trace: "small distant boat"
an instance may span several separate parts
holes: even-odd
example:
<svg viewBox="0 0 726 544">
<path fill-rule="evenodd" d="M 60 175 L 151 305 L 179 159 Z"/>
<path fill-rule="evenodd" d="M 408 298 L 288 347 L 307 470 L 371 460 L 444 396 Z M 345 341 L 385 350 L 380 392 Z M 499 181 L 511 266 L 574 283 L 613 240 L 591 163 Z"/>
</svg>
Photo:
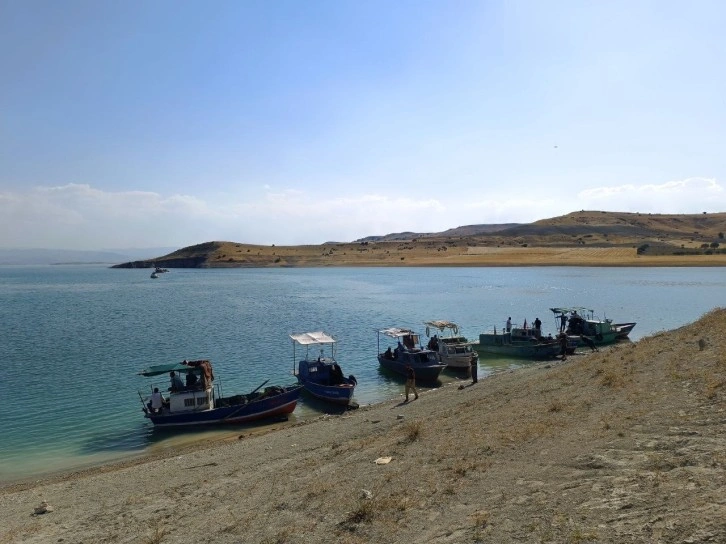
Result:
<svg viewBox="0 0 726 544">
<path fill-rule="evenodd" d="M 155 273 L 158 274 L 169 272 L 169 270 L 164 268 L 156 267 L 155 269 Z"/>
<path fill-rule="evenodd" d="M 335 358 L 335 351 L 336 339 L 321 331 L 289 335 L 293 342 L 293 362 L 298 367 L 292 371 L 306 392 L 320 399 L 337 404 L 348 405 L 352 398 L 357 381 L 353 375 L 344 378 L 341 368 Z M 326 357 L 322 347 L 318 356 L 309 356 L 309 346 L 330 346 L 330 354 Z M 296 345 L 305 346 L 305 357 L 298 361 L 295 352 Z"/>
<path fill-rule="evenodd" d="M 425 321 L 426 329 L 426 335 L 430 338 L 428 343 L 427 348 L 437 352 L 441 363 L 445 364 L 448 369 L 453 370 L 470 370 L 472 358 L 478 359 L 478 353 L 472 348 L 473 343 L 469 341 L 466 337 L 459 335 L 459 330 L 458 325 L 452 322 L 443 320 Z M 440 331 L 440 335 L 434 331 Z"/>
<path fill-rule="evenodd" d="M 595 317 L 594 310 L 583 307 L 559 307 L 550 309 L 554 315 L 555 321 L 560 331 L 575 339 L 581 344 L 579 337 L 583 335 L 591 340 L 597 345 L 601 345 L 613 343 L 619 340 L 627 339 L 636 324 L 635 322 L 621 323 L 614 323 L 611 319 Z"/>
<path fill-rule="evenodd" d="M 182 375 L 187 377 L 186 381 L 180 380 L 171 388 L 156 388 L 168 395 L 158 408 L 153 406 L 153 393 L 145 398 L 140 391 L 139 395 L 145 416 L 158 428 L 226 424 L 235 424 L 259 421 L 276 417 L 285 417 L 294 411 L 302 388 L 299 384 L 284 386 L 265 386 L 269 379 L 249 393 L 223 397 L 219 385 L 215 385 L 212 366 L 210 360 L 197 360 L 178 363 L 155 365 L 143 370 L 138 374 L 148 377 L 156 377 L 173 373 L 177 378 Z"/>
<path fill-rule="evenodd" d="M 411 366 L 414 370 L 417 381 L 428 382 L 435 382 L 446 365 L 439 362 L 438 353 L 432 350 L 423 348 L 420 344 L 418 334 L 409 329 L 401 328 L 378 329 L 378 361 L 382 367 L 403 376 L 407 376 L 407 367 Z M 381 351 L 381 335 L 396 340 L 397 345 L 394 351 L 389 345 L 386 351 Z"/>
<path fill-rule="evenodd" d="M 151 273 L 150 278 L 155 279 L 159 278 L 158 277 L 158 273 L 156 271 Z"/>
</svg>

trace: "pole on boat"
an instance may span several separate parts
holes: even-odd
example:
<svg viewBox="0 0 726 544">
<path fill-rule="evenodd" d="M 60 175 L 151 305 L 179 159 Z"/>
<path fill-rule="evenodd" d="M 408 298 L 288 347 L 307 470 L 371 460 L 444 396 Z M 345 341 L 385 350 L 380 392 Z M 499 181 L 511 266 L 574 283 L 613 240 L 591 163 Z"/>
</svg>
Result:
<svg viewBox="0 0 726 544">
<path fill-rule="evenodd" d="M 260 385 L 250 393 L 248 394 L 253 394 L 256 392 L 265 385 L 265 384 L 269 382 L 269 378 L 268 380 L 266 380 Z"/>
<path fill-rule="evenodd" d="M 137 390 L 138 396 L 139 394 L 140 401 L 142 405 L 142 409 L 146 412 L 146 406 L 144 402 L 144 400 L 140 392 L 140 391 Z"/>
</svg>

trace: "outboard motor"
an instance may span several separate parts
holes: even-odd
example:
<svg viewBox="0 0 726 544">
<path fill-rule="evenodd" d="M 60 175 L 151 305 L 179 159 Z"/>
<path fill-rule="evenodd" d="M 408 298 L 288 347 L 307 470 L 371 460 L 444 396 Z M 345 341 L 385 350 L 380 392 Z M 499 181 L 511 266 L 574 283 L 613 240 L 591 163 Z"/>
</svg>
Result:
<svg viewBox="0 0 726 544">
<path fill-rule="evenodd" d="M 349 375 L 348 379 L 353 385 L 357 385 L 357 380 L 353 374 Z"/>
</svg>

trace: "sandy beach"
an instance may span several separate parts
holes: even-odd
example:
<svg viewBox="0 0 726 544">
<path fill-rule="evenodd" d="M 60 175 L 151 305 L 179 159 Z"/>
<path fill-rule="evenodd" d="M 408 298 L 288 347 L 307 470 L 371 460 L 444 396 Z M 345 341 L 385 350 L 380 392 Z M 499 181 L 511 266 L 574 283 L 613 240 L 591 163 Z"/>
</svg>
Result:
<svg viewBox="0 0 726 544">
<path fill-rule="evenodd" d="M 135 460 L 0 488 L 0 543 L 164 543 L 187 542 L 244 543 L 494 542 L 613 542 L 726 542 L 726 310 L 719 309 L 680 329 L 574 356 L 497 374 L 473 384 L 466 380 L 421 393 L 420 399 L 404 404 L 402 396 L 384 403 L 296 424 L 284 424 L 241 434 L 232 440 L 201 444 Z"/>
</svg>

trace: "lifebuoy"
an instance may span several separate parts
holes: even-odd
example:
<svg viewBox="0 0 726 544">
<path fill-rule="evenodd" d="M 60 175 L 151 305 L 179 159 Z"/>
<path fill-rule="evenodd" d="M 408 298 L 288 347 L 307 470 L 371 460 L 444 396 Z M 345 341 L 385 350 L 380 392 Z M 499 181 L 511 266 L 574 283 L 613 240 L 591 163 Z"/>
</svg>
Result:
<svg viewBox="0 0 726 544">
<path fill-rule="evenodd" d="M 429 326 L 427 326 L 425 331 L 428 338 L 429 337 L 432 335 L 430 335 L 430 331 Z"/>
<path fill-rule="evenodd" d="M 453 326 L 453 331 L 455 335 L 458 335 L 458 326 L 456 325 Z"/>
</svg>

